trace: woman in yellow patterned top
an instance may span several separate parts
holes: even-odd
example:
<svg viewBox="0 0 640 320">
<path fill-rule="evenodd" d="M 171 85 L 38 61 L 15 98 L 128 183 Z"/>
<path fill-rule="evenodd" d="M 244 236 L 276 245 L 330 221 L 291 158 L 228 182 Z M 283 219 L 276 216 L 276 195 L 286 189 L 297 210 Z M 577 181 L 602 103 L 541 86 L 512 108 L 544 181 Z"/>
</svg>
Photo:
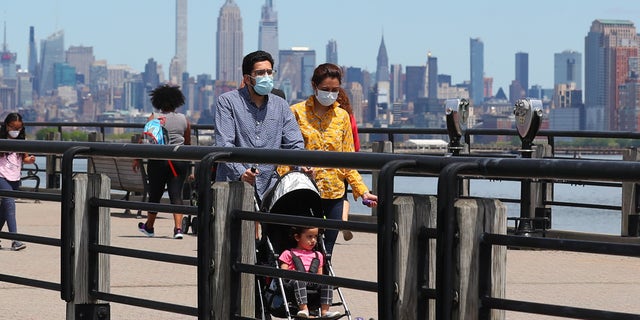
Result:
<svg viewBox="0 0 640 320">
<path fill-rule="evenodd" d="M 339 67 L 329 62 L 318 66 L 314 71 L 311 82 L 315 94 L 306 100 L 290 107 L 300 127 L 304 140 L 306 149 L 311 150 L 343 152 L 354 152 L 354 146 L 352 130 L 349 115 L 345 110 L 338 107 L 339 105 L 336 101 L 341 83 L 341 71 Z M 345 178 L 351 187 L 355 199 L 362 198 L 364 203 L 370 207 L 377 207 L 377 196 L 370 193 L 357 170 L 337 168 L 314 168 L 315 178 L 321 195 L 324 214 L 327 219 L 342 220 L 343 202 L 343 196 L 345 192 Z M 338 234 L 338 230 L 326 230 L 325 235 L 326 252 L 331 253 Z"/>
</svg>

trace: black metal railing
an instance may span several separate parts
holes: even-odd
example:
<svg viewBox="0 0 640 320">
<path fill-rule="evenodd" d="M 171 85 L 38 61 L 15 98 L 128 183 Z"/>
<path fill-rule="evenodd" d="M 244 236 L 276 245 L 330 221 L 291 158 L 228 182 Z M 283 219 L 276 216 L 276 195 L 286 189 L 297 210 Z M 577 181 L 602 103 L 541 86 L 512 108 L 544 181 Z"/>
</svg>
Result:
<svg viewBox="0 0 640 320">
<path fill-rule="evenodd" d="M 455 242 L 455 215 L 451 214 L 455 200 L 459 196 L 457 179 L 464 175 L 498 179 L 557 179 L 613 182 L 640 180 L 640 163 L 621 161 L 617 162 L 588 160 L 528 159 L 469 157 L 454 157 L 361 153 L 345 157 L 344 153 L 282 150 L 261 150 L 242 148 L 223 148 L 188 146 L 183 147 L 130 144 L 109 144 L 0 140 L 0 150 L 46 154 L 63 154 L 63 170 L 62 199 L 70 199 L 72 163 L 74 156 L 103 155 L 136 159 L 141 153 L 152 159 L 198 160 L 209 165 L 217 161 L 356 168 L 382 170 L 378 180 L 379 186 L 380 206 L 376 224 L 378 260 L 378 279 L 377 283 L 379 319 L 394 319 L 393 304 L 395 300 L 394 271 L 401 262 L 384 258 L 391 256 L 396 229 L 391 204 L 393 197 L 393 178 L 398 172 L 409 171 L 440 175 L 438 193 L 438 220 L 436 260 L 436 287 L 423 290 L 428 295 L 435 292 L 438 319 L 450 319 L 450 308 L 453 304 L 452 285 L 453 274 L 451 248 Z M 204 235 L 209 234 L 210 223 L 198 223 L 198 258 L 151 253 L 102 245 L 96 242 L 95 235 L 89 247 L 96 265 L 98 253 L 117 254 L 133 257 L 142 255 L 151 260 L 167 260 L 173 263 L 195 265 L 198 269 L 198 309 L 100 292 L 93 288 L 91 294 L 102 300 L 161 309 L 185 314 L 196 315 L 202 319 L 209 319 L 211 304 L 211 293 L 201 287 L 209 287 L 206 281 L 201 282 L 200 276 L 210 273 L 210 260 L 206 258 L 215 244 L 207 243 Z M 306 223 L 328 228 L 337 228 L 368 232 L 374 231 L 373 225 L 336 221 L 308 220 L 304 218 L 287 216 L 278 221 L 276 215 L 258 216 L 250 212 L 235 212 L 235 218 L 290 224 Z M 62 276 L 60 288 L 63 301 L 73 298 L 73 272 L 70 254 L 64 251 L 72 248 L 73 225 L 67 220 L 63 220 L 60 239 Z M 93 206 L 129 207 L 133 209 L 196 213 L 182 206 L 125 202 L 114 200 L 92 199 Z M 374 290 L 374 284 L 341 278 L 333 279 L 318 276 L 316 280 L 368 291 Z M 480 296 L 489 308 L 515 308 L 502 301 L 485 295 Z M 4 276 L 5 281 L 56 289 L 58 284 L 31 282 Z M 197 212 L 200 219 L 204 219 L 211 211 L 211 201 L 199 201 Z M 240 272 L 271 273 L 255 266 L 236 264 L 235 268 Z M 607 248 L 612 251 L 638 249 L 638 247 L 621 247 L 608 243 L 598 243 L 599 248 Z M 61 211 L 63 219 L 71 219 L 73 211 L 62 202 Z M 0 233 L 1 237 L 33 241 L 24 235 Z M 540 242 L 551 248 L 566 249 L 561 242 Z M 199 184 L 199 195 L 209 194 L 208 184 Z M 503 238 L 487 236 L 488 243 L 500 245 Z M 597 311 L 593 311 L 592 318 L 608 319 Z M 57 244 L 56 239 L 43 239 L 40 243 Z M 533 245 L 516 238 L 513 242 L 518 245 Z M 43 200 L 53 200 L 53 196 L 41 196 Z M 289 273 L 275 275 L 294 278 Z M 0 195 L 24 196 L 7 192 Z M 425 231 L 425 234 L 433 236 L 433 232 Z M 593 246 L 592 242 L 580 246 Z M 638 256 L 636 251 L 630 256 Z"/>
</svg>

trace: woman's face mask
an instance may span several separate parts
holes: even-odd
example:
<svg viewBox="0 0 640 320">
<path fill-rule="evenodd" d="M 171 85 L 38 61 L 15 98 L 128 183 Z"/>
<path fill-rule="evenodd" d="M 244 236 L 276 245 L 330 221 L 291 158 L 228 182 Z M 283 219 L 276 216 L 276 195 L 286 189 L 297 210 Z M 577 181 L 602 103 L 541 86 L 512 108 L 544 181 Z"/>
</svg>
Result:
<svg viewBox="0 0 640 320">
<path fill-rule="evenodd" d="M 326 106 L 331 106 L 336 101 L 338 96 L 338 92 L 334 92 L 321 90 L 317 90 L 316 94 L 316 98 L 321 105 Z"/>
<path fill-rule="evenodd" d="M 13 131 L 8 131 L 8 133 L 9 137 L 14 138 L 14 139 L 18 137 L 20 133 L 20 131 L 16 130 L 11 130 Z"/>
</svg>

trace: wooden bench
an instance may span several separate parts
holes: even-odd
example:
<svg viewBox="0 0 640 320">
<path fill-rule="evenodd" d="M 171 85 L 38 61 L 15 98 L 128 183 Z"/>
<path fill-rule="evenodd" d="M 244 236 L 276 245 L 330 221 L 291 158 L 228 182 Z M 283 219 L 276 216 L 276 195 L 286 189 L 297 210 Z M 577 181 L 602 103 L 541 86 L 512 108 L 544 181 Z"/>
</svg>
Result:
<svg viewBox="0 0 640 320">
<path fill-rule="evenodd" d="M 147 201 L 148 191 L 148 182 L 146 172 L 144 165 L 137 171 L 133 171 L 132 164 L 133 160 L 122 158 L 95 156 L 91 158 L 91 164 L 93 172 L 107 175 L 111 180 L 111 190 L 121 190 L 126 192 L 125 196 L 121 199 L 125 200 L 129 200 L 132 193 L 142 194 L 142 202 Z M 137 215 L 141 217 L 141 210 L 138 210 Z M 131 213 L 128 208 L 125 213 Z"/>
</svg>

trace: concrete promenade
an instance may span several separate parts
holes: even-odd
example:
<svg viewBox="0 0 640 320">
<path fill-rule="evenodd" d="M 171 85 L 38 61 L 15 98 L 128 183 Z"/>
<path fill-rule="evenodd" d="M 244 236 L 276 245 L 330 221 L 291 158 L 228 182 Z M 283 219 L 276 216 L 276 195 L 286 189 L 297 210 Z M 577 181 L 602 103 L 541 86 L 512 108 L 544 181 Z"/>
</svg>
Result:
<svg viewBox="0 0 640 320">
<path fill-rule="evenodd" d="M 626 312 L 640 314 L 640 258 L 631 258 L 548 251 L 508 250 L 507 298 Z M 111 289 L 113 293 L 196 307 L 196 268 L 192 267 L 112 256 L 111 261 Z M 177 254 L 196 256 L 196 238 L 189 234 L 182 240 L 172 240 L 172 220 L 168 214 L 160 214 L 156 224 L 156 238 L 147 238 L 138 232 L 136 226 L 139 221 L 134 214 L 125 216 L 119 208 L 111 211 L 112 245 Z M 0 282 L 0 319 L 65 319 L 65 303 L 60 298 L 60 292 Z M 0 270 L 4 274 L 35 278 L 39 280 L 60 282 L 59 248 L 27 243 L 27 248 L 19 252 L 10 251 L 10 240 L 2 240 L 0 252 Z M 374 235 L 356 233 L 353 240 L 345 242 L 340 236 L 334 252 L 334 269 L 339 276 L 376 281 L 376 247 Z M 18 230 L 22 233 L 60 238 L 60 204 L 51 202 L 35 203 L 31 200 L 18 200 L 17 207 Z M 111 319 L 195 319 L 187 316 L 111 303 Z M 377 298 L 375 294 L 344 289 L 347 301 L 354 317 L 377 318 Z M 552 319 L 556 318 L 508 312 L 507 319 Z"/>
</svg>

